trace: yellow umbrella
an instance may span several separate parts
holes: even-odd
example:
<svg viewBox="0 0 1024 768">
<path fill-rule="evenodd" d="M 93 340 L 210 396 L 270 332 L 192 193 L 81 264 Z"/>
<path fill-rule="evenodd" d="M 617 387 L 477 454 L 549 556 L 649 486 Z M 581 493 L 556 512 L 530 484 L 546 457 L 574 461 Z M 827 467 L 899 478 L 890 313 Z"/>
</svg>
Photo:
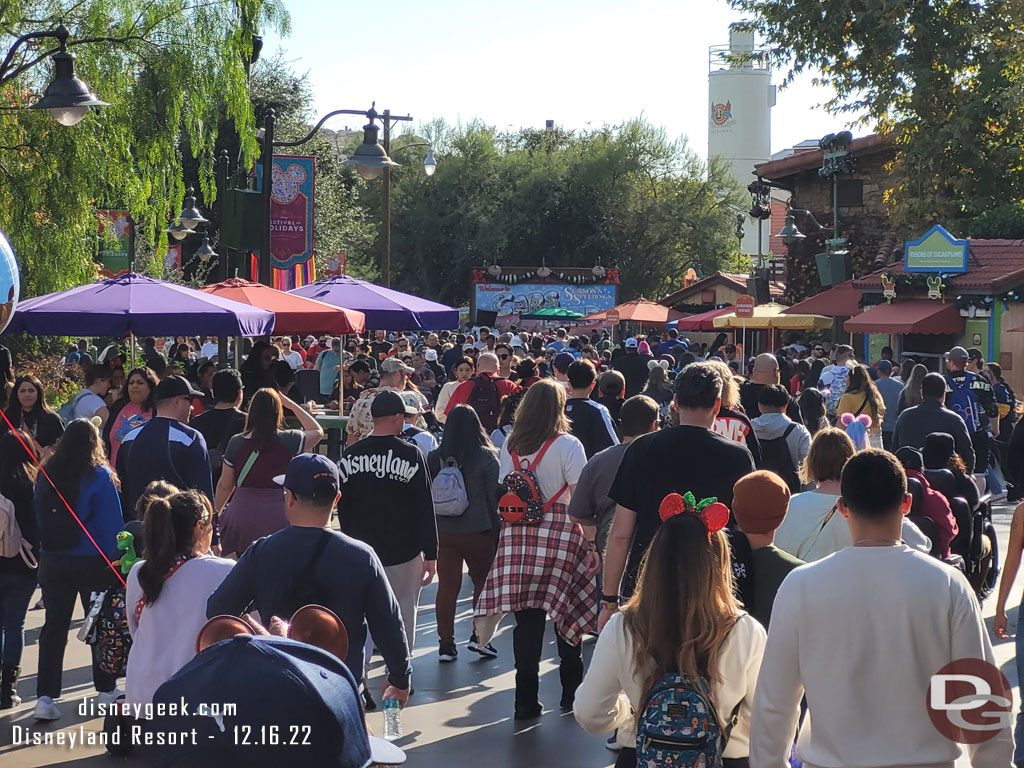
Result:
<svg viewBox="0 0 1024 768">
<path fill-rule="evenodd" d="M 832 327 L 833 318 L 816 315 L 792 314 L 781 314 L 787 307 L 776 303 L 768 303 L 755 307 L 753 317 L 745 319 L 745 328 L 750 329 L 776 329 L 795 330 L 799 329 L 820 330 Z M 732 328 L 739 329 L 744 327 L 744 319 L 736 317 L 735 313 L 730 313 L 714 318 L 714 328 Z"/>
</svg>

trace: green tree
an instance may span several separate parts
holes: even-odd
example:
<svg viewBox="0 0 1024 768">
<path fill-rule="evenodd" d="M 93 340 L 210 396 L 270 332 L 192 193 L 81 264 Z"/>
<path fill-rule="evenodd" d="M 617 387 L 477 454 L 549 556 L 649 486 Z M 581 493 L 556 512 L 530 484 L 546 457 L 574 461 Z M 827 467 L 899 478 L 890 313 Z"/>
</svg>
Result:
<svg viewBox="0 0 1024 768">
<path fill-rule="evenodd" d="M 271 27 L 287 32 L 288 17 L 280 0 L 36 0 L 0 1 L 0 51 L 11 52 L 0 66 L 0 96 L 6 109 L 0 111 L 0 226 L 11 239 L 20 263 L 25 296 L 52 291 L 92 279 L 98 208 L 130 209 L 136 221 L 140 251 L 159 255 L 166 244 L 165 228 L 179 209 L 184 195 L 183 162 L 195 160 L 201 196 L 208 206 L 215 198 L 213 151 L 223 119 L 240 135 L 242 154 L 247 159 L 258 153 L 254 117 L 246 82 L 254 35 Z M 53 39 L 12 49 L 16 39 L 27 32 L 51 29 L 62 21 L 70 31 L 77 73 L 110 105 L 70 129 L 56 124 L 48 115 L 22 109 L 37 99 L 51 78 L 49 56 L 56 50 Z"/>
<path fill-rule="evenodd" d="M 1024 101 L 1020 97 L 1024 76 L 1024 56 L 1019 39 L 1024 17 L 1024 5 L 1017 0 L 940 0 L 832 1 L 825 6 L 813 0 L 730 0 L 732 6 L 751 17 L 743 26 L 759 33 L 767 45 L 766 62 L 786 69 L 786 83 L 800 72 L 818 70 L 818 81 L 835 89 L 836 96 L 825 106 L 835 114 L 863 114 L 863 122 L 893 136 L 897 149 L 888 196 L 894 225 L 903 232 L 920 232 L 930 221 L 953 225 L 1000 204 L 1024 198 L 1024 146 L 1019 139 L 1024 127 Z"/>
<path fill-rule="evenodd" d="M 450 303 L 463 303 L 469 296 L 471 267 L 497 262 L 507 266 L 534 266 L 589 267 L 598 264 L 622 269 L 622 298 L 661 296 L 681 285 L 683 273 L 691 266 L 705 274 L 735 263 L 734 209 L 743 201 L 725 168 L 716 162 L 708 168 L 682 141 L 670 142 L 663 131 L 637 119 L 621 126 L 582 133 L 526 130 L 505 135 L 479 123 L 456 129 L 437 123 L 424 129 L 434 142 L 438 163 L 434 176 L 424 176 L 412 149 L 398 158 L 404 165 L 393 172 L 392 211 L 392 261 L 395 284 Z M 366 202 L 376 210 L 377 189 Z"/>
<path fill-rule="evenodd" d="M 366 185 L 354 168 L 344 165 L 344 160 L 354 147 L 355 137 L 322 129 L 306 143 L 298 147 L 276 149 L 277 154 L 314 155 L 316 159 L 314 222 L 315 231 L 314 250 L 318 275 L 323 274 L 326 258 L 343 252 L 347 257 L 347 273 L 371 280 L 380 276 L 371 248 L 380 225 L 370 218 L 370 212 L 358 203 L 360 190 Z M 252 69 L 250 83 L 251 100 L 258 119 L 272 107 L 275 112 L 277 141 L 291 141 L 305 138 L 319 118 L 312 113 L 313 97 L 307 74 L 296 74 L 292 63 L 279 52 L 272 57 L 259 61 Z"/>
</svg>

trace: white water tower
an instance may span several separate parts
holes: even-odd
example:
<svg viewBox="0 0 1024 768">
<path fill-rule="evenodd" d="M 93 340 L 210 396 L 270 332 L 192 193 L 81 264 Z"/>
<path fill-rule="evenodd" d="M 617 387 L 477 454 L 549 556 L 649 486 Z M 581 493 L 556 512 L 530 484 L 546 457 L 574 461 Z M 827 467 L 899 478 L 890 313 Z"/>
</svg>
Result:
<svg viewBox="0 0 1024 768">
<path fill-rule="evenodd" d="M 718 156 L 731 166 L 734 178 L 745 188 L 756 178 L 753 174 L 755 164 L 770 160 L 770 144 L 771 108 L 776 104 L 776 88 L 771 83 L 770 70 L 757 68 L 752 60 L 734 61 L 731 56 L 756 54 L 753 32 L 745 32 L 731 27 L 729 46 L 711 46 L 709 58 L 709 130 L 708 151 L 709 159 Z M 758 220 L 747 217 L 741 249 L 745 255 L 758 254 Z M 760 223 L 762 238 L 762 254 L 767 257 L 771 223 L 767 220 Z"/>
</svg>

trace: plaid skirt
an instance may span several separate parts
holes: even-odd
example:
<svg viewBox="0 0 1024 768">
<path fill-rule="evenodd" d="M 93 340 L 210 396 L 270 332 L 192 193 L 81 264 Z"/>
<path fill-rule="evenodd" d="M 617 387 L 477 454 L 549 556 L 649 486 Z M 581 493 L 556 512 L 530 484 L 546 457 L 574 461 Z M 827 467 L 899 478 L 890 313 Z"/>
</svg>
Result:
<svg viewBox="0 0 1024 768">
<path fill-rule="evenodd" d="M 501 530 L 495 557 L 475 610 L 475 626 L 479 643 L 486 643 L 493 635 L 502 616 L 518 610 L 542 608 L 553 622 L 559 635 L 569 644 L 578 644 L 584 633 L 596 633 L 599 608 L 599 597 L 596 576 L 586 576 L 584 561 L 588 547 L 576 524 L 569 521 L 567 504 L 554 504 L 542 521 L 536 524 L 505 524 Z"/>
</svg>

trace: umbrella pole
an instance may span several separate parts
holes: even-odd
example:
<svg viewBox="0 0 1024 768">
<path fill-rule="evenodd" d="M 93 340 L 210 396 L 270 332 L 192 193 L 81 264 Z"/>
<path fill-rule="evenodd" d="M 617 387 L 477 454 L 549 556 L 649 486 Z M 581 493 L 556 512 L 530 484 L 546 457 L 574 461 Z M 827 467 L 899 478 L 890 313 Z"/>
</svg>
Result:
<svg viewBox="0 0 1024 768">
<path fill-rule="evenodd" d="M 343 334 L 341 337 L 341 346 L 339 358 L 338 384 L 339 388 L 339 396 L 338 400 L 339 416 L 343 416 L 344 406 L 344 357 L 346 346 L 346 342 L 347 336 Z"/>
<path fill-rule="evenodd" d="M 133 370 L 136 366 L 136 357 L 135 338 L 133 332 L 129 330 L 129 342 L 130 350 L 129 354 L 130 360 L 130 366 L 129 370 Z"/>
<path fill-rule="evenodd" d="M 747 354 L 746 341 L 746 318 L 742 318 L 742 343 L 741 366 L 741 375 L 745 376 L 747 368 L 746 367 Z"/>
</svg>

